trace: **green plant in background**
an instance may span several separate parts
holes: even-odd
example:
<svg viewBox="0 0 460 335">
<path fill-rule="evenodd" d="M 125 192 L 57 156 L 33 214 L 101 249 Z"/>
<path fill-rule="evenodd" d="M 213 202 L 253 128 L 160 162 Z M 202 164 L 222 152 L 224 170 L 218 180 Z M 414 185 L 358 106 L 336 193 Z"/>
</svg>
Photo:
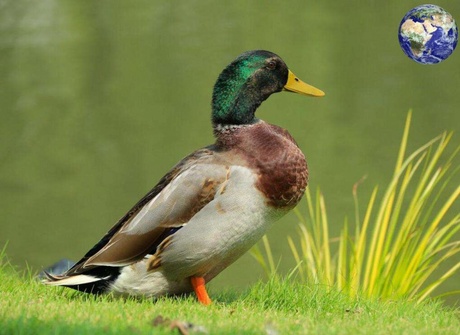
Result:
<svg viewBox="0 0 460 335">
<path fill-rule="evenodd" d="M 380 200 L 377 200 L 378 186 L 373 189 L 362 219 L 360 213 L 356 184 L 353 190 L 355 204 L 354 231 L 349 228 L 349 224 L 346 219 L 338 239 L 332 240 L 329 236 L 329 225 L 324 197 L 318 189 L 314 197 L 308 189 L 306 193 L 307 214 L 305 218 L 297 208 L 296 213 L 299 219 L 299 239 L 297 244 L 292 237 L 288 237 L 288 241 L 300 280 L 336 288 L 352 296 L 360 295 L 368 297 L 389 298 L 393 299 L 402 298 L 414 299 L 419 302 L 428 297 L 431 293 L 460 268 L 460 260 L 442 274 L 439 266 L 447 260 L 452 261 L 460 251 L 460 241 L 457 233 L 460 229 L 460 213 L 449 214 L 460 193 L 460 186 L 456 187 L 452 193 L 447 187 L 453 176 L 458 172 L 458 168 L 452 168 L 452 163 L 460 148 L 441 163 L 441 159 L 453 133 L 444 133 L 430 141 L 406 157 L 407 144 L 412 112 L 408 113 L 394 173 Z M 268 239 L 263 237 L 264 253 L 258 245 L 252 250 L 252 254 L 269 275 L 276 274 L 276 269 Z M 338 240 L 337 250 L 333 253 L 333 245 Z M 456 291 L 448 294 L 460 293 Z"/>
</svg>

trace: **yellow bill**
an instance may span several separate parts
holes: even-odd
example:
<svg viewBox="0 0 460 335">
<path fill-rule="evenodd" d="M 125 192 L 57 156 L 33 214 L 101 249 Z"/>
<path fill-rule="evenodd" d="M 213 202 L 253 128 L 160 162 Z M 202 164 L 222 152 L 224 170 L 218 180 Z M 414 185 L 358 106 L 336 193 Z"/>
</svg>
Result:
<svg viewBox="0 0 460 335">
<path fill-rule="evenodd" d="M 312 86 L 307 84 L 299 79 L 294 73 L 289 70 L 289 73 L 287 82 L 285 86 L 284 85 L 284 90 L 309 96 L 320 97 L 324 96 L 325 94 L 324 92 Z"/>
</svg>

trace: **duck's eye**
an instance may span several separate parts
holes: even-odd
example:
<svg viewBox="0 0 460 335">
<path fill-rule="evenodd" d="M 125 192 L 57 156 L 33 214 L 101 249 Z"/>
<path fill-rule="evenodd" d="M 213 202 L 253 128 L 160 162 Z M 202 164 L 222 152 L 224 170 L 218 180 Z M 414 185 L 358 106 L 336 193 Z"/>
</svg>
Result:
<svg viewBox="0 0 460 335">
<path fill-rule="evenodd" d="M 275 69 L 277 64 L 276 63 L 276 62 L 272 60 L 273 61 L 271 61 L 267 64 L 267 68 L 271 70 L 274 70 Z"/>
</svg>

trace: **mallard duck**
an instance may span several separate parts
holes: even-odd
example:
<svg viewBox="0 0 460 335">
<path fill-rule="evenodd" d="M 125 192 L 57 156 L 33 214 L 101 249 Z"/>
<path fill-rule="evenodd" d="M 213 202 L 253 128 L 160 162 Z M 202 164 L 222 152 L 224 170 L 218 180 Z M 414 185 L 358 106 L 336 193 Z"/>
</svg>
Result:
<svg viewBox="0 0 460 335">
<path fill-rule="evenodd" d="M 216 140 L 214 144 L 198 150 L 183 159 L 166 174 L 153 189 L 149 192 L 111 228 L 108 232 L 80 261 L 61 275 L 46 274 L 45 284 L 64 286 L 94 294 L 111 292 L 115 294 L 154 297 L 195 292 L 199 302 L 206 304 L 212 303 L 204 285 L 245 253 L 263 236 L 271 225 L 299 202 L 307 186 L 308 172 L 305 157 L 290 134 L 285 129 L 268 123 L 255 117 L 255 110 L 273 93 L 284 91 L 319 97 L 325 95 L 322 91 L 303 82 L 294 75 L 279 56 L 269 51 L 257 50 L 243 53 L 227 66 L 219 76 L 215 84 L 212 97 L 212 124 Z"/>
</svg>

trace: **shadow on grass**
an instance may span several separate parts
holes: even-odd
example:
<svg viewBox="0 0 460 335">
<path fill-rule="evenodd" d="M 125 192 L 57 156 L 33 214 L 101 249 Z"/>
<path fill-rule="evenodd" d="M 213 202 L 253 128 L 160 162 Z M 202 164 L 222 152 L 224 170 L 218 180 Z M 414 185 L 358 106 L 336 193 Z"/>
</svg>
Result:
<svg viewBox="0 0 460 335">
<path fill-rule="evenodd" d="M 95 334 L 93 335 L 104 334 L 145 334 L 153 332 L 153 327 L 147 323 L 142 329 L 132 326 L 120 326 L 119 324 L 115 326 L 105 325 L 96 325 L 92 323 L 86 323 L 85 320 L 77 320 L 71 323 L 59 319 L 47 321 L 41 320 L 36 317 L 30 317 L 20 316 L 22 317 L 2 320 L 2 326 L 0 332 L 0 334 L 9 334 L 34 335 L 39 334 L 68 335 Z M 171 334 L 171 330 L 167 329 L 155 328 L 155 334 Z"/>
</svg>

